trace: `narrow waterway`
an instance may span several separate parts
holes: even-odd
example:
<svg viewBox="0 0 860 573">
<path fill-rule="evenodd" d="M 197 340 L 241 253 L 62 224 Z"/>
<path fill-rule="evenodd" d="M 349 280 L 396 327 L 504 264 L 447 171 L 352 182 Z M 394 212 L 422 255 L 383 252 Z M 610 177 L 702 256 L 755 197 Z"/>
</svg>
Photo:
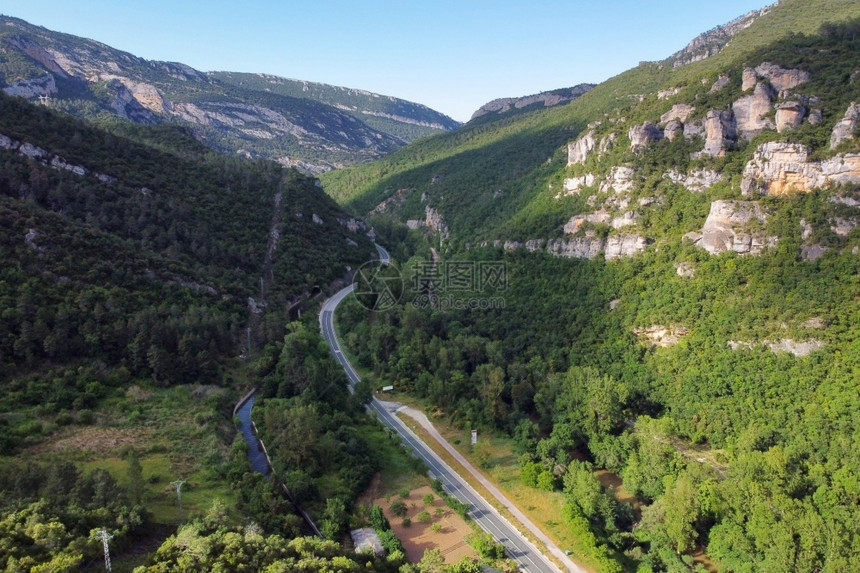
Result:
<svg viewBox="0 0 860 573">
<path fill-rule="evenodd" d="M 269 475 L 270 470 L 266 456 L 252 428 L 251 419 L 251 413 L 256 396 L 252 396 L 237 410 L 236 414 L 240 421 L 240 429 L 245 440 L 248 446 L 248 454 L 250 463 L 253 470 L 264 475 Z"/>
</svg>

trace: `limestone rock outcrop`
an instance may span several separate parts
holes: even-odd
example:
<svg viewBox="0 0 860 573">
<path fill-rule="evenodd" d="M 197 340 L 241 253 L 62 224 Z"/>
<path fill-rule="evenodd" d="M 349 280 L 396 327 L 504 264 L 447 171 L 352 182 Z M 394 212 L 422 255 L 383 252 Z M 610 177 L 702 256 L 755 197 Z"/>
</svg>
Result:
<svg viewBox="0 0 860 573">
<path fill-rule="evenodd" d="M 721 75 L 712 85 L 709 91 L 710 93 L 714 93 L 720 91 L 726 87 L 730 82 L 729 76 Z"/>
<path fill-rule="evenodd" d="M 670 88 L 663 90 L 659 90 L 657 93 L 657 98 L 661 100 L 666 99 L 678 94 L 683 89 L 677 85 L 676 87 Z"/>
<path fill-rule="evenodd" d="M 574 215 L 563 227 L 565 233 L 573 235 L 580 231 L 585 223 L 598 224 L 606 224 L 615 229 L 634 225 L 638 217 L 637 213 L 633 211 L 627 211 L 619 215 L 613 217 L 611 213 L 605 209 L 601 209 L 592 213 Z"/>
<path fill-rule="evenodd" d="M 564 225 L 563 229 L 566 234 L 576 234 L 582 227 L 585 223 L 598 224 L 608 224 L 612 218 L 610 213 L 605 210 L 600 210 L 592 213 L 575 215 Z"/>
<path fill-rule="evenodd" d="M 569 258 L 580 258 L 593 259 L 603 251 L 606 261 L 624 257 L 629 257 L 645 250 L 651 241 L 643 236 L 631 234 L 612 235 L 604 239 L 596 236 L 592 233 L 582 237 L 575 237 L 568 239 L 558 239 L 547 242 L 547 251 L 552 255 Z"/>
<path fill-rule="evenodd" d="M 765 249 L 776 245 L 778 237 L 766 236 L 762 230 L 753 230 L 753 226 L 760 229 L 767 219 L 766 213 L 757 202 L 749 201 L 718 200 L 713 202 L 708 216 L 700 232 L 689 232 L 684 236 L 698 246 L 715 255 L 727 251 L 732 250 L 740 254 L 759 254 Z"/>
<path fill-rule="evenodd" d="M 688 104 L 680 103 L 674 105 L 671 109 L 662 115 L 659 123 L 664 125 L 676 119 L 682 123 L 686 123 L 691 114 L 695 111 L 695 107 Z"/>
<path fill-rule="evenodd" d="M 759 82 L 751 95 L 742 97 L 732 104 L 732 109 L 738 134 L 746 139 L 751 139 L 766 129 L 773 129 L 774 125 L 768 116 L 772 110 L 773 92 L 767 84 Z"/>
<path fill-rule="evenodd" d="M 635 184 L 634 178 L 636 173 L 635 168 L 628 166 L 615 166 L 611 168 L 609 176 L 604 182 L 600 184 L 600 192 L 613 192 L 618 193 L 630 191 L 634 188 Z"/>
<path fill-rule="evenodd" d="M 595 147 L 595 134 L 594 130 L 590 130 L 585 134 L 581 136 L 574 141 L 568 144 L 568 166 L 584 163 L 589 155 Z"/>
<path fill-rule="evenodd" d="M 759 146 L 750 162 L 745 166 L 741 187 L 743 194 L 750 194 L 756 192 L 769 195 L 782 195 L 791 192 L 805 192 L 831 184 L 860 184 L 860 154 L 841 154 L 820 162 L 808 161 L 808 148 L 800 143 L 768 142 Z"/>
<path fill-rule="evenodd" d="M 692 192 L 697 193 L 704 192 L 712 186 L 722 180 L 722 175 L 716 171 L 704 169 L 697 169 L 686 174 L 676 170 L 671 170 L 664 174 L 664 177 L 685 187 Z"/>
<path fill-rule="evenodd" d="M 628 136 L 631 143 L 631 150 L 636 151 L 643 149 L 653 142 L 663 138 L 663 131 L 653 123 L 649 122 L 642 123 L 644 124 L 632 126 L 628 131 Z"/>
<path fill-rule="evenodd" d="M 729 22 L 724 25 L 718 26 L 694 38 L 686 47 L 662 62 L 665 65 L 669 65 L 676 68 L 705 59 L 721 51 L 734 35 L 751 25 L 756 19 L 770 11 L 771 6 L 767 6 L 759 10 L 754 10 Z"/>
<path fill-rule="evenodd" d="M 648 343 L 653 346 L 664 347 L 671 347 L 678 343 L 682 337 L 689 334 L 690 330 L 684 326 L 674 325 L 670 326 L 660 325 L 652 325 L 647 327 L 638 327 L 633 329 L 633 333 L 643 341 Z"/>
<path fill-rule="evenodd" d="M 734 116 L 731 111 L 709 110 L 706 115 L 704 124 L 705 144 L 703 150 L 694 155 L 699 156 L 708 156 L 719 157 L 725 155 L 725 151 L 737 140 L 737 128 Z"/>
<path fill-rule="evenodd" d="M 611 260 L 619 258 L 632 256 L 645 250 L 652 240 L 642 236 L 633 234 L 620 234 L 618 235 L 612 235 L 607 238 L 604 249 L 604 256 L 606 260 Z"/>
<path fill-rule="evenodd" d="M 551 107 L 568 103 L 594 88 L 595 84 L 580 84 L 573 87 L 554 90 L 528 96 L 513 98 L 500 98 L 486 103 L 473 113 L 472 120 L 491 113 L 502 114 L 532 106 Z"/>
<path fill-rule="evenodd" d="M 690 262 L 680 262 L 675 265 L 676 273 L 679 277 L 687 278 L 691 278 L 695 277 L 695 266 Z"/>
<path fill-rule="evenodd" d="M 803 119 L 806 114 L 806 107 L 799 102 L 795 101 L 789 101 L 778 105 L 776 109 L 775 121 L 777 131 L 781 133 L 786 130 L 795 128 L 801 124 Z"/>
<path fill-rule="evenodd" d="M 756 75 L 760 78 L 766 79 L 775 90 L 780 94 L 809 81 L 810 75 L 807 71 L 796 69 L 786 69 L 768 62 L 764 62 L 754 68 Z"/>
<path fill-rule="evenodd" d="M 858 120 L 860 117 L 860 104 L 852 101 L 841 120 L 835 125 L 831 135 L 830 144 L 830 149 L 834 149 L 845 140 L 852 139 L 857 126 Z"/>
<path fill-rule="evenodd" d="M 684 127 L 681 121 L 677 120 L 671 120 L 665 125 L 663 133 L 663 137 L 673 142 L 675 138 L 683 135 L 683 129 Z"/>
<path fill-rule="evenodd" d="M 583 175 L 565 179 L 563 183 L 564 194 L 567 195 L 574 194 L 578 194 L 582 188 L 587 186 L 589 187 L 595 185 L 595 175 L 590 173 Z"/>
<path fill-rule="evenodd" d="M 425 208 L 425 225 L 439 235 L 442 240 L 448 239 L 449 234 L 449 229 L 441 213 L 436 209 L 428 205 Z"/>
<path fill-rule="evenodd" d="M 39 78 L 22 80 L 18 80 L 3 88 L 3 91 L 10 95 L 19 97 L 30 98 L 46 96 L 52 96 L 58 92 L 54 76 L 50 74 L 48 74 Z"/>
<path fill-rule="evenodd" d="M 757 74 L 754 69 L 748 67 L 743 70 L 742 75 L 742 91 L 747 91 L 753 88 L 756 84 L 758 80 Z"/>
</svg>

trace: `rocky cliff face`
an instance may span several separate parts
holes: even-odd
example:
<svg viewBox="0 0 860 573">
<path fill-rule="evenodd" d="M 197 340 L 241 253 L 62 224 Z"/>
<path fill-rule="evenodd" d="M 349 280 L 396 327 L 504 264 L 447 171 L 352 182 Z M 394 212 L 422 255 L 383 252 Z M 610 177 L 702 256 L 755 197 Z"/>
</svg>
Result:
<svg viewBox="0 0 860 573">
<path fill-rule="evenodd" d="M 860 184 L 860 153 L 841 154 L 823 161 L 810 161 L 808 149 L 803 144 L 775 142 L 768 142 L 760 146 L 744 169 L 741 189 L 744 194 L 760 193 L 767 195 L 782 195 L 792 192 L 806 192 L 829 185 Z"/>
<path fill-rule="evenodd" d="M 835 126 L 832 132 L 830 143 L 830 149 L 835 149 L 844 141 L 849 140 L 854 138 L 854 133 L 857 129 L 858 119 L 860 116 L 860 105 L 853 101 L 839 122 Z"/>
<path fill-rule="evenodd" d="M 767 214 L 757 202 L 749 201 L 735 201 L 719 200 L 713 202 L 708 216 L 700 232 L 690 232 L 684 237 L 714 255 L 731 250 L 741 254 L 760 254 L 764 249 L 776 246 L 778 238 L 765 235 L 763 225 L 767 219 Z"/>
<path fill-rule="evenodd" d="M 470 119 L 470 121 L 489 114 L 499 115 L 536 106 L 543 107 L 551 107 L 568 103 L 594 88 L 594 84 L 579 84 L 571 88 L 565 88 L 522 97 L 508 98 L 500 98 L 487 103 L 474 112 Z"/>
</svg>

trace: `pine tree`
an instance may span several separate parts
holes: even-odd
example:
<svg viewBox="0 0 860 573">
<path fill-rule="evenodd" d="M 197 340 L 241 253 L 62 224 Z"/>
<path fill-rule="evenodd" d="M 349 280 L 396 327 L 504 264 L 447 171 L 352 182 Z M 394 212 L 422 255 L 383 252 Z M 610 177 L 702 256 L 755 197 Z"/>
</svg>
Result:
<svg viewBox="0 0 860 573">
<path fill-rule="evenodd" d="M 131 449 L 128 454 L 127 458 L 128 466 L 127 470 L 128 484 L 128 496 L 130 503 L 138 505 L 142 503 L 144 487 L 144 482 L 142 472 L 142 467 L 135 449 Z"/>
</svg>

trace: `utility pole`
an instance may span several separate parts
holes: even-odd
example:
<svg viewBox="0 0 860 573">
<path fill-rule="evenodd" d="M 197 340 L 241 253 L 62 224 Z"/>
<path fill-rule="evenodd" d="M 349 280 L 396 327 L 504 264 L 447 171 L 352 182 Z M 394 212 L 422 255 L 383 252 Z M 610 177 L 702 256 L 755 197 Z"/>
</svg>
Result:
<svg viewBox="0 0 860 573">
<path fill-rule="evenodd" d="M 105 566 L 107 573 L 111 573 L 111 564 L 109 552 L 109 547 L 108 542 L 113 536 L 108 533 L 106 529 L 102 528 L 97 535 L 102 540 L 103 544 L 104 555 L 105 561 Z"/>
<path fill-rule="evenodd" d="M 181 495 L 181 488 L 185 481 L 186 480 L 178 480 L 171 482 L 171 485 L 175 487 L 177 494 L 178 503 L 179 519 L 180 523 L 183 521 L 183 517 Z"/>
</svg>

